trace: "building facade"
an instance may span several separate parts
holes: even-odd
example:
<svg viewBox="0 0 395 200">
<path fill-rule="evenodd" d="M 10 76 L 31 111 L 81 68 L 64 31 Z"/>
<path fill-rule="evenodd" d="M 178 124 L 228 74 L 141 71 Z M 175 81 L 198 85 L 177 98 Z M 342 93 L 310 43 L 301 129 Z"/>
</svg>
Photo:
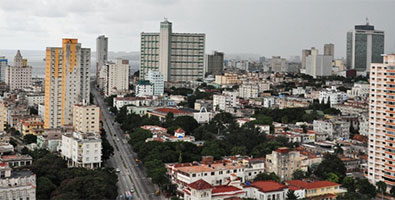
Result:
<svg viewBox="0 0 395 200">
<path fill-rule="evenodd" d="M 153 96 L 154 92 L 154 85 L 149 82 L 150 81 L 144 80 L 140 80 L 136 86 L 135 91 L 136 96 L 138 97 Z"/>
<path fill-rule="evenodd" d="M 95 105 L 86 105 L 76 104 L 78 105 L 74 105 L 73 114 L 73 126 L 76 131 L 79 131 L 85 133 L 100 133 L 100 128 L 99 124 L 100 120 L 100 107 L 99 107 Z"/>
<path fill-rule="evenodd" d="M 269 173 L 273 172 L 274 173 L 282 179 L 280 180 L 288 180 L 292 179 L 292 175 L 295 170 L 301 168 L 300 156 L 300 152 L 298 151 L 289 151 L 291 150 L 285 147 L 281 147 L 283 148 L 279 148 L 271 154 L 266 155 L 266 161 L 265 163 L 266 167 L 266 171 Z"/>
<path fill-rule="evenodd" d="M 319 55 L 318 53 L 318 49 L 311 49 L 311 54 L 306 57 L 306 69 L 305 73 L 315 78 L 324 76 L 328 76 L 332 75 L 332 60 L 331 56 Z"/>
<path fill-rule="evenodd" d="M 158 71 L 149 70 L 147 74 L 146 75 L 145 80 L 149 81 L 153 86 L 153 95 L 158 96 L 162 96 L 164 93 L 164 82 L 163 75 Z"/>
<path fill-rule="evenodd" d="M 102 66 L 104 66 L 104 65 L 108 59 L 108 37 L 105 37 L 105 35 L 100 35 L 102 36 L 97 37 L 96 42 L 96 76 L 97 84 L 101 85 L 100 84 L 100 83 L 102 80 L 100 78 L 99 73 L 101 70 Z"/>
<path fill-rule="evenodd" d="M 8 66 L 8 59 L 5 58 L 7 57 L 1 56 L 0 57 L 0 82 L 5 82 L 5 79 L 6 69 Z"/>
<path fill-rule="evenodd" d="M 31 172 L 26 170 L 14 171 L 14 173 L 7 163 L 0 163 L 0 171 L 1 175 L 0 182 L 0 199 L 15 199 L 32 200 L 36 200 L 36 175 Z"/>
<path fill-rule="evenodd" d="M 20 89 L 31 86 L 32 84 L 32 67 L 27 65 L 27 59 L 23 59 L 19 50 L 18 50 L 16 55 L 14 59 L 14 66 L 8 66 L 6 69 L 5 77 L 5 81 L 11 91 L 13 90 Z"/>
<path fill-rule="evenodd" d="M 118 59 L 114 62 L 107 62 L 101 67 L 101 71 L 99 73 L 101 84 L 99 84 L 99 88 L 100 86 L 104 91 L 105 95 L 108 96 L 115 95 L 120 92 L 127 92 L 129 89 L 129 72 L 130 68 L 128 60 Z"/>
<path fill-rule="evenodd" d="M 205 72 L 208 74 L 218 75 L 223 73 L 224 63 L 224 53 L 222 52 L 213 51 L 215 52 L 211 55 L 207 55 L 206 60 L 206 68 Z"/>
<path fill-rule="evenodd" d="M 45 113 L 44 128 L 55 128 L 63 125 L 72 123 L 73 105 L 85 102 L 89 102 L 90 94 L 90 48 L 81 48 L 81 45 L 77 39 L 62 39 L 62 47 L 48 47 L 46 50 L 46 62 L 45 85 Z"/>
<path fill-rule="evenodd" d="M 334 44 L 330 43 L 328 44 L 324 44 L 324 56 L 331 56 L 332 61 L 334 61 L 334 48 L 335 48 Z"/>
<path fill-rule="evenodd" d="M 367 162 L 368 168 L 365 176 L 374 184 L 379 181 L 383 181 L 390 186 L 395 186 L 395 173 L 392 168 L 395 167 L 393 161 L 395 158 L 395 152 L 394 148 L 395 142 L 395 125 L 394 121 L 395 109 L 395 54 L 391 54 L 387 55 L 384 55 L 383 63 L 373 63 L 370 68 L 370 76 L 369 121 L 368 164 Z"/>
<path fill-rule="evenodd" d="M 384 31 L 375 30 L 373 25 L 369 25 L 367 21 L 366 25 L 356 25 L 354 29 L 348 32 L 347 33 L 347 53 L 346 55 L 347 61 L 346 61 L 348 69 L 355 69 L 359 71 L 365 71 L 369 70 L 371 63 L 382 63 L 383 59 L 381 55 L 384 53 Z"/>
<path fill-rule="evenodd" d="M 74 133 L 63 133 L 61 145 L 60 150 L 61 157 L 65 159 L 69 167 L 83 167 L 91 169 L 101 167 L 101 155 L 102 157 L 101 149 L 102 149 L 100 136 L 92 133 L 72 132 Z"/>
<path fill-rule="evenodd" d="M 160 33 L 141 33 L 141 54 L 140 79 L 144 79 L 149 70 L 158 70 L 163 76 L 165 81 L 192 81 L 198 79 L 204 78 L 204 63 L 205 41 L 205 34 L 189 33 L 172 33 L 172 23 L 165 19 L 166 20 L 160 23 Z"/>
</svg>

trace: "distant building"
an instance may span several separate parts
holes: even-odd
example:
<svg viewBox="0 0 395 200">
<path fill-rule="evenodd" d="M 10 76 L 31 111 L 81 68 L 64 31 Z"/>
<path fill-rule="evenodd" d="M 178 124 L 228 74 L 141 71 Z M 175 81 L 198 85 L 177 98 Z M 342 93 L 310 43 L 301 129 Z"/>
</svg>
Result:
<svg viewBox="0 0 395 200">
<path fill-rule="evenodd" d="M 20 89 L 31 86 L 32 84 L 32 67 L 27 65 L 27 59 L 23 59 L 19 50 L 18 50 L 16 55 L 14 59 L 14 66 L 8 66 L 6 69 L 5 81 L 11 91 L 13 90 Z"/>
<path fill-rule="evenodd" d="M 259 94 L 259 86 L 256 84 L 243 84 L 239 87 L 238 96 L 245 99 L 253 98 L 257 98 Z"/>
<path fill-rule="evenodd" d="M 331 44 L 324 44 L 324 56 L 331 56 L 332 62 L 334 59 L 334 44 L 330 43 Z"/>
<path fill-rule="evenodd" d="M 78 131 L 85 133 L 100 133 L 100 128 L 99 124 L 100 120 L 100 107 L 99 107 L 95 105 L 86 105 L 76 104 L 78 105 L 74 105 L 73 114 L 73 126 L 77 132 Z"/>
<path fill-rule="evenodd" d="M 311 49 L 311 54 L 306 57 L 306 68 L 305 73 L 309 75 L 314 77 L 314 78 L 326 76 L 331 76 L 332 74 L 332 60 L 331 56 L 319 55 L 318 53 L 318 49 Z"/>
<path fill-rule="evenodd" d="M 223 73 L 224 63 L 224 53 L 215 51 L 214 54 L 210 55 L 207 55 L 206 62 L 206 73 L 216 75 L 222 74 Z"/>
<path fill-rule="evenodd" d="M 117 59 L 115 62 L 111 62 L 107 61 L 101 68 L 99 75 L 101 82 L 99 85 L 103 90 L 106 96 L 116 95 L 116 94 L 120 93 L 124 93 L 128 91 L 129 89 L 129 72 L 130 68 L 128 60 L 121 59 Z"/>
<path fill-rule="evenodd" d="M 311 55 L 311 51 L 316 49 L 313 47 L 310 49 L 306 49 L 302 50 L 301 65 L 301 69 L 306 69 L 306 60 L 307 56 Z"/>
<path fill-rule="evenodd" d="M 220 95 L 213 95 L 213 107 L 214 111 L 222 110 L 223 111 L 229 112 L 237 106 L 237 92 L 225 91 Z"/>
<path fill-rule="evenodd" d="M 172 23 L 165 19 L 166 20 L 160 23 L 160 33 L 141 33 L 141 54 L 140 79 L 144 79 L 149 70 L 158 70 L 163 75 L 164 81 L 192 81 L 204 78 L 204 61 L 205 39 L 205 34 L 191 33 L 173 33 L 172 28 Z"/>
<path fill-rule="evenodd" d="M 0 184 L 0 199 L 23 199 L 36 200 L 36 175 L 31 172 L 32 171 L 22 170 L 14 171 L 14 173 L 7 163 L 0 163 L 0 171 L 1 175 Z"/>
<path fill-rule="evenodd" d="M 102 146 L 100 136 L 92 133 L 72 132 L 74 133 L 63 133 L 60 151 L 61 157 L 65 159 L 69 167 L 81 167 L 93 169 L 96 168 L 100 168 L 102 160 L 101 159 L 102 154 L 101 152 Z"/>
<path fill-rule="evenodd" d="M 98 83 L 99 85 L 102 80 L 99 79 L 104 78 L 99 76 L 99 72 L 100 72 L 103 65 L 107 62 L 108 58 L 108 37 L 105 37 L 105 35 L 100 35 L 102 36 L 97 37 L 96 42 L 96 75 L 97 85 Z"/>
<path fill-rule="evenodd" d="M 383 61 L 382 54 L 384 54 L 384 31 L 375 30 L 373 25 L 370 25 L 368 22 L 364 25 L 356 25 L 354 29 L 348 32 L 347 33 L 347 55 L 346 53 L 347 61 L 347 69 L 355 69 L 359 71 L 368 71 L 370 67 L 371 63 L 382 63 Z"/>
<path fill-rule="evenodd" d="M 0 100 L 0 132 L 5 130 L 5 129 L 7 122 L 7 109 L 4 101 L 2 100 Z"/>
<path fill-rule="evenodd" d="M 164 93 L 164 82 L 163 75 L 158 71 L 149 70 L 147 74 L 146 75 L 145 80 L 149 81 L 153 86 L 153 95 L 158 96 L 162 96 Z"/>
<path fill-rule="evenodd" d="M 273 56 L 271 60 L 271 71 L 274 72 L 287 72 L 288 70 L 288 63 L 286 59 L 284 58 L 279 57 L 281 56 Z"/>
<path fill-rule="evenodd" d="M 6 70 L 6 69 L 8 66 L 8 59 L 7 59 L 3 56 L 1 56 L 0 59 L 0 82 L 5 82 Z"/>
<path fill-rule="evenodd" d="M 137 97 L 152 96 L 153 96 L 154 92 L 154 85 L 147 80 L 139 80 L 139 81 L 135 88 L 135 92 Z"/>
</svg>

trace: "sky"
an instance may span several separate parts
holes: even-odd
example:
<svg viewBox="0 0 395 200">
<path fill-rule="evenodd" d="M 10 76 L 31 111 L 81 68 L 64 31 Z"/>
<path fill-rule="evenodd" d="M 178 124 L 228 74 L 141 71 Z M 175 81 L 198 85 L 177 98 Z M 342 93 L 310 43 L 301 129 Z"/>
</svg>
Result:
<svg viewBox="0 0 395 200">
<path fill-rule="evenodd" d="M 58 0 L 0 0 L 0 49 L 45 50 L 46 47 L 61 46 L 61 38 L 78 38 L 83 47 L 87 47 L 95 51 L 95 41 L 98 35 L 104 34 L 109 37 L 109 51 L 140 51 L 140 32 L 159 32 L 159 23 L 166 17 L 173 23 L 173 32 L 193 32 L 206 33 L 206 53 L 218 50 L 230 54 L 246 53 L 251 54 L 257 54 L 269 57 L 276 55 L 285 57 L 294 56 L 300 56 L 301 50 L 315 46 L 322 52 L 324 43 L 335 43 L 335 57 L 345 57 L 346 45 L 346 32 L 352 29 L 355 24 L 365 24 L 366 16 L 376 29 L 385 31 L 385 53 L 395 52 L 395 0 L 389 0 L 219 0 Z"/>
</svg>

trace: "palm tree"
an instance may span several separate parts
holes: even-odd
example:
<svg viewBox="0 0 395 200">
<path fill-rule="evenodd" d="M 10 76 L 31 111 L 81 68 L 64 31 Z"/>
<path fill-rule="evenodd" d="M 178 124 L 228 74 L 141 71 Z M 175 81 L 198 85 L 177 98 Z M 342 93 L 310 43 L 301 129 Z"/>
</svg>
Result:
<svg viewBox="0 0 395 200">
<path fill-rule="evenodd" d="M 384 196 L 384 195 L 386 192 L 387 186 L 385 182 L 381 181 L 380 181 L 376 183 L 376 185 L 378 188 L 378 189 L 382 194 L 382 200 Z"/>
</svg>

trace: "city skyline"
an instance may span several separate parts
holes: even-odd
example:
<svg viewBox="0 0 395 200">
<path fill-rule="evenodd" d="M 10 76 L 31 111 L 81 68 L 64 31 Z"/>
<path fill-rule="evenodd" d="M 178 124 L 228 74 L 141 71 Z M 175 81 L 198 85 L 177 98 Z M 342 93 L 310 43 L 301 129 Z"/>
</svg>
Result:
<svg viewBox="0 0 395 200">
<path fill-rule="evenodd" d="M 269 1 L 225 1 L 204 1 L 181 1 L 177 0 L 156 2 L 152 1 L 136 1 L 130 2 L 118 1 L 112 2 L 103 0 L 95 3 L 88 1 L 81 2 L 73 1 L 55 3 L 48 1 L 43 1 L 31 3 L 29 1 L 16 3 L 5 0 L 0 9 L 3 30 L 0 36 L 3 49 L 41 50 L 48 46 L 56 46 L 59 38 L 77 38 L 89 48 L 95 49 L 95 39 L 100 35 L 104 34 L 110 38 L 109 51 L 140 51 L 140 32 L 157 32 L 157 23 L 166 17 L 175 24 L 174 29 L 178 32 L 190 32 L 205 33 L 207 38 L 206 54 L 216 50 L 231 54 L 244 53 L 254 53 L 266 56 L 279 55 L 287 57 L 296 55 L 300 56 L 302 49 L 307 49 L 314 46 L 322 51 L 324 43 L 335 43 L 335 57 L 345 57 L 346 51 L 346 33 L 358 24 L 364 24 L 367 16 L 371 24 L 379 30 L 384 30 L 387 36 L 385 40 L 385 53 L 395 52 L 395 29 L 386 19 L 391 18 L 391 10 L 395 2 L 385 1 L 333 1 L 329 2 L 321 1 L 287 1 L 283 2 Z M 148 11 L 151 15 L 145 15 Z"/>
</svg>

